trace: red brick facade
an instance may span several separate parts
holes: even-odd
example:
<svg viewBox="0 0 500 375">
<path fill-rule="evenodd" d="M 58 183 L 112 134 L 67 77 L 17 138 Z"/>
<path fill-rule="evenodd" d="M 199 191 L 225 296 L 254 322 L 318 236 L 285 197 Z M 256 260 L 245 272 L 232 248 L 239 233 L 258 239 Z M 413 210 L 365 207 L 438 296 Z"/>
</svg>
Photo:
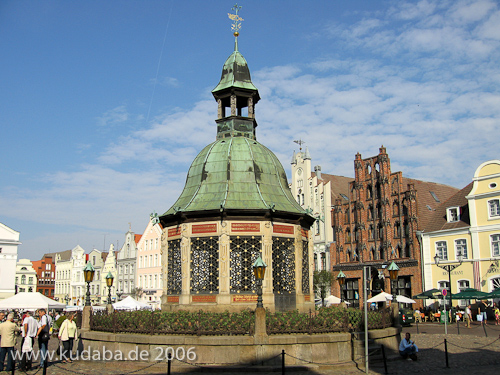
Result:
<svg viewBox="0 0 500 375">
<path fill-rule="evenodd" d="M 44 256 L 43 260 L 36 261 L 32 261 L 33 267 L 37 273 L 37 291 L 46 296 L 50 298 L 54 299 L 55 275 L 55 264 L 52 257 L 48 256 Z"/>
<path fill-rule="evenodd" d="M 355 180 L 350 183 L 348 199 L 336 199 L 332 213 L 332 224 L 336 239 L 330 248 L 332 269 L 335 276 L 342 270 L 346 276 L 346 284 L 344 288 L 344 298 L 355 306 L 361 306 L 364 300 L 362 283 L 364 266 L 370 266 L 372 273 L 369 297 L 384 291 L 391 293 L 389 274 L 385 267 L 394 261 L 400 269 L 398 276 L 398 293 L 410 297 L 423 291 L 420 262 L 421 256 L 417 235 L 418 216 L 417 207 L 417 193 L 413 184 L 409 183 L 404 186 L 402 172 L 391 173 L 390 160 L 383 145 L 378 155 L 364 160 L 359 153 L 354 158 Z M 332 294 L 339 296 L 340 292 L 338 282 L 332 284 Z"/>
</svg>

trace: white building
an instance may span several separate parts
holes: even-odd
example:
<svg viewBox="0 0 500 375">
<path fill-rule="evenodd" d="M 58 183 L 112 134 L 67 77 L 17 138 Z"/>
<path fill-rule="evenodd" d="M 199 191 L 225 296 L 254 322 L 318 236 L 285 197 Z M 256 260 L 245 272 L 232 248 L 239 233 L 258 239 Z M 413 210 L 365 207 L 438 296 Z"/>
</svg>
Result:
<svg viewBox="0 0 500 375">
<path fill-rule="evenodd" d="M 304 152 L 293 153 L 291 164 L 291 182 L 290 186 L 292 194 L 300 205 L 314 217 L 316 218 L 316 222 L 311 229 L 314 241 L 314 270 L 330 270 L 330 245 L 335 241 L 334 232 L 332 228 L 332 204 L 337 197 L 347 201 L 347 196 L 341 192 L 349 192 L 348 184 L 353 178 L 323 174 L 319 165 L 315 166 L 313 171 L 309 152 L 307 146 Z"/>
<path fill-rule="evenodd" d="M 28 259 L 20 259 L 16 265 L 16 272 L 15 279 L 16 287 L 18 292 L 37 292 L 37 274 L 35 270 L 32 265 L 32 262 Z"/>
<path fill-rule="evenodd" d="M 116 252 L 113 245 L 111 244 L 108 253 L 102 253 L 104 262 L 100 276 L 101 302 L 103 304 L 107 304 L 107 300 L 109 292 L 106 282 L 106 277 L 110 271 L 113 276 L 113 285 L 111 288 L 111 295 L 112 303 L 116 302 L 117 281 L 116 258 Z"/>
<path fill-rule="evenodd" d="M 20 236 L 19 232 L 12 229 L 1 223 L 0 224 L 0 281 L 1 279 L 0 288 L 0 300 L 11 296 L 15 294 L 15 278 L 18 248 L 21 243 L 19 240 Z"/>
<path fill-rule="evenodd" d="M 59 252 L 51 254 L 54 260 L 56 272 L 55 276 L 55 297 L 59 302 L 68 304 L 73 305 L 71 297 L 71 282 L 72 264 L 71 260 L 72 250 L 67 250 L 65 251 Z"/>
<path fill-rule="evenodd" d="M 118 252 L 116 259 L 117 261 L 117 280 L 115 279 L 116 286 L 121 299 L 130 296 L 136 298 L 135 292 L 136 284 L 135 286 L 136 274 L 137 250 L 137 243 L 140 239 L 140 235 L 135 235 L 130 229 L 126 234 L 125 241 L 122 247 Z"/>
</svg>

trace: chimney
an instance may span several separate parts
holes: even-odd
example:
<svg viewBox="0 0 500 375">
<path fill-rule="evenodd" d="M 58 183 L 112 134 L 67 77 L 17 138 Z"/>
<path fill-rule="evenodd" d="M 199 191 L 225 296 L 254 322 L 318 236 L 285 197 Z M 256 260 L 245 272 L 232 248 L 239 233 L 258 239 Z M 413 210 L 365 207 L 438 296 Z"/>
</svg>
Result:
<svg viewBox="0 0 500 375">
<path fill-rule="evenodd" d="M 318 165 L 314 167 L 314 170 L 318 179 L 322 179 L 321 172 L 321 166 Z"/>
</svg>

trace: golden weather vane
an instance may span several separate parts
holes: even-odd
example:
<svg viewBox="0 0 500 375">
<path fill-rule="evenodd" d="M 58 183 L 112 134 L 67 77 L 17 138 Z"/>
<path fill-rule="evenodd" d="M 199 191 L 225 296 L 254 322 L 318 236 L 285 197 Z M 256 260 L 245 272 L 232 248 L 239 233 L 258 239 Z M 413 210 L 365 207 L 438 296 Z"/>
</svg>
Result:
<svg viewBox="0 0 500 375">
<path fill-rule="evenodd" d="M 245 20 L 238 15 L 238 14 L 242 7 L 240 6 L 236 3 L 232 8 L 231 10 L 233 10 L 235 14 L 229 13 L 228 12 L 228 17 L 233 21 L 232 26 L 233 34 L 236 38 L 239 34 L 239 30 L 241 29 L 241 21 Z"/>
</svg>

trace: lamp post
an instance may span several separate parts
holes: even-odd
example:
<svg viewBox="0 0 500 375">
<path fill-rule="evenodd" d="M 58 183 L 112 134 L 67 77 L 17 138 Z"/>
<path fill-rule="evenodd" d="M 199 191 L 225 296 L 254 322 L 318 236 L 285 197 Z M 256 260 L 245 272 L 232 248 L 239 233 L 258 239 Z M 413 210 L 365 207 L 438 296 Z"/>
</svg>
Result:
<svg viewBox="0 0 500 375">
<path fill-rule="evenodd" d="M 443 269 L 448 273 L 449 283 L 449 294 L 448 292 L 449 296 L 450 312 L 451 310 L 452 305 L 451 284 L 451 272 L 455 269 L 461 265 L 463 260 L 462 255 L 457 256 L 459 263 L 460 264 L 439 264 L 441 259 L 440 258 L 437 254 L 434 257 L 434 259 L 435 265 Z"/>
<path fill-rule="evenodd" d="M 397 302 L 396 301 L 397 295 L 397 279 L 398 273 L 400 269 L 399 268 L 394 261 L 389 265 L 388 269 L 390 277 L 391 283 L 391 290 L 393 297 L 393 301 Z"/>
<path fill-rule="evenodd" d="M 393 298 L 391 305 L 392 313 L 394 321 L 395 327 L 398 328 L 400 327 L 399 316 L 399 304 L 397 301 L 397 279 L 399 268 L 394 261 L 387 268 L 389 272 L 391 285 L 391 290 Z"/>
<path fill-rule="evenodd" d="M 91 306 L 90 293 L 90 283 L 93 281 L 95 270 L 91 263 L 87 261 L 87 264 L 84 269 L 83 269 L 85 282 L 87 283 L 87 290 L 85 302 L 85 306 Z"/>
<path fill-rule="evenodd" d="M 107 303 L 110 305 L 112 303 L 111 298 L 111 288 L 113 284 L 114 278 L 114 277 L 110 271 L 109 271 L 107 275 L 106 276 L 106 284 L 108 288 L 108 299 Z"/>
<path fill-rule="evenodd" d="M 339 284 L 340 291 L 340 295 L 341 303 L 344 302 L 344 298 L 343 287 L 345 283 L 346 277 L 346 276 L 341 269 L 339 273 L 337 276 L 337 280 Z"/>
<path fill-rule="evenodd" d="M 262 259 L 260 255 L 252 266 L 253 268 L 254 275 L 257 283 L 257 296 L 258 294 L 257 303 L 257 308 L 263 308 L 262 295 L 262 280 L 264 279 L 265 271 L 265 270 L 267 266 Z"/>
</svg>

